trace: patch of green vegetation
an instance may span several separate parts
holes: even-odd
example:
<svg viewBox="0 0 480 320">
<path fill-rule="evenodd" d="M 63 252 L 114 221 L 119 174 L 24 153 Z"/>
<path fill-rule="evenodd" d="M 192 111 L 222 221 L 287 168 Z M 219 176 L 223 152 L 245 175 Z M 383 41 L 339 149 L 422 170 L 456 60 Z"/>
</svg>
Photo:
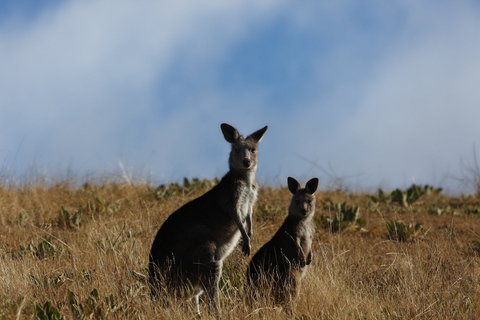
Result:
<svg viewBox="0 0 480 320">
<path fill-rule="evenodd" d="M 205 179 L 201 180 L 197 178 L 193 178 L 192 181 L 189 181 L 188 178 L 184 177 L 183 183 L 183 187 L 188 191 L 201 190 L 206 189 L 204 188 L 210 189 L 217 184 L 218 184 L 219 180 L 217 179 L 211 180 Z"/>
<path fill-rule="evenodd" d="M 430 214 L 441 215 L 459 215 L 459 212 L 458 212 L 450 207 L 451 206 L 430 206 L 428 211 Z"/>
<path fill-rule="evenodd" d="M 84 206 L 80 205 L 77 210 L 73 211 L 67 209 L 61 205 L 57 219 L 57 220 L 51 222 L 58 227 L 77 229 L 88 221 L 98 218 L 100 214 L 115 214 L 121 209 L 123 201 L 121 200 L 115 202 L 111 201 L 103 201 L 98 198 L 94 200 L 87 200 L 86 205 Z"/>
<path fill-rule="evenodd" d="M 415 224 L 411 223 L 405 224 L 404 222 L 398 221 L 386 221 L 385 223 L 387 231 L 387 235 L 390 240 L 394 240 L 403 242 L 407 240 L 411 236 L 413 236 L 420 232 L 423 227 L 424 226 L 420 223 Z"/>
<path fill-rule="evenodd" d="M 62 254 L 63 252 L 60 247 L 54 245 L 51 240 L 44 240 L 37 245 L 36 245 L 31 242 L 27 246 L 19 245 L 19 249 L 10 251 L 10 252 L 14 258 L 19 258 L 23 257 L 27 253 L 31 254 L 39 259 L 55 258 Z"/>
<path fill-rule="evenodd" d="M 67 272 L 65 271 L 57 275 L 44 276 L 43 281 L 41 281 L 37 276 L 33 275 L 30 275 L 30 279 L 34 285 L 38 286 L 47 287 L 59 288 L 60 287 L 68 280 L 72 281 L 74 278 L 74 276 L 72 272 Z"/>
<path fill-rule="evenodd" d="M 99 294 L 97 289 L 93 289 L 83 304 L 79 303 L 78 298 L 73 291 L 68 290 L 68 303 L 69 301 L 71 311 L 75 319 L 82 319 L 89 318 L 93 317 L 97 319 L 104 319 L 106 315 L 106 309 L 104 303 L 99 304 Z M 106 297 L 106 303 L 107 308 L 115 307 L 115 303 L 113 295 Z"/>
<path fill-rule="evenodd" d="M 101 300 L 98 290 L 94 288 L 82 304 L 76 294 L 72 291 L 68 289 L 67 298 L 67 304 L 69 307 L 70 314 L 61 314 L 59 309 L 48 299 L 42 306 L 39 302 L 34 301 L 34 320 L 56 320 L 73 319 L 77 320 L 94 319 L 99 319 L 99 320 L 115 318 L 124 319 L 130 319 L 134 318 L 137 312 L 133 305 L 119 305 L 116 300 L 113 294 L 108 294 Z"/>
<path fill-rule="evenodd" d="M 480 214 L 480 202 L 477 202 L 477 203 L 469 205 L 464 209 L 465 214 L 471 214 L 475 215 Z"/>
<path fill-rule="evenodd" d="M 41 260 L 46 259 L 53 259 L 60 258 L 64 253 L 61 247 L 55 245 L 51 239 L 45 239 L 36 246 L 32 241 L 27 245 L 21 245 L 16 249 L 4 248 L 5 252 L 10 255 L 11 259 L 23 259 L 27 253 Z"/>
<path fill-rule="evenodd" d="M 399 189 L 395 189 L 395 190 L 389 193 L 384 192 L 380 187 L 377 192 L 378 196 L 367 196 L 371 201 L 375 203 L 382 202 L 394 202 L 399 204 L 405 207 L 407 207 L 424 195 L 426 194 L 429 195 L 438 195 L 442 192 L 442 188 L 435 188 L 429 185 L 419 186 L 414 184 L 405 191 Z"/>
<path fill-rule="evenodd" d="M 34 303 L 35 311 L 35 320 L 63 320 L 66 318 L 65 317 L 61 315 L 58 309 L 54 306 L 50 300 L 47 300 L 43 306 L 43 307 L 37 302 Z"/>
<path fill-rule="evenodd" d="M 121 209 L 123 201 L 121 200 L 115 202 L 111 201 L 103 201 L 96 197 L 94 201 L 88 200 L 85 208 L 84 209 L 81 205 L 79 208 L 80 211 L 85 213 L 90 216 L 93 217 L 101 213 L 115 214 L 116 213 Z"/>
<path fill-rule="evenodd" d="M 150 187 L 148 187 L 149 192 L 154 196 L 156 200 L 165 200 L 173 196 L 180 196 L 194 192 L 199 190 L 203 190 L 207 191 L 217 184 L 218 184 L 219 180 L 217 179 L 209 180 L 207 179 L 201 180 L 197 178 L 193 178 L 191 181 L 185 177 L 183 181 L 183 185 L 176 183 L 172 183 L 168 185 L 163 184 L 154 189 Z"/>
<path fill-rule="evenodd" d="M 61 207 L 59 211 L 58 221 L 58 225 L 64 227 L 71 227 L 78 228 L 80 225 L 82 221 L 82 214 L 80 210 L 75 212 L 76 213 L 72 214 L 66 209 L 62 206 Z"/>
<path fill-rule="evenodd" d="M 322 216 L 318 219 L 314 219 L 316 223 L 331 231 L 332 232 L 338 232 L 343 230 L 349 227 L 354 226 L 364 227 L 366 224 L 366 220 L 363 218 L 359 218 L 360 207 L 356 206 L 351 206 L 344 202 L 335 203 L 331 200 L 324 204 L 324 209 L 328 210 L 332 215 L 326 216 Z"/>
</svg>

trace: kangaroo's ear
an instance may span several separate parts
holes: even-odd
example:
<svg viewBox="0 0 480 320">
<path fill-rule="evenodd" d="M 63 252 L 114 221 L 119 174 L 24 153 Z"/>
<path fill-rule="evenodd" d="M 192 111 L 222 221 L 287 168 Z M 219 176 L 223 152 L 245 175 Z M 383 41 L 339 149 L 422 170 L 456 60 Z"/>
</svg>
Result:
<svg viewBox="0 0 480 320">
<path fill-rule="evenodd" d="M 240 137 L 240 135 L 238 131 L 232 126 L 225 123 L 222 123 L 221 125 L 221 129 L 225 139 L 226 139 L 226 141 L 230 143 L 234 143 L 237 142 Z"/>
<path fill-rule="evenodd" d="M 247 139 L 250 139 L 257 143 L 260 142 L 263 137 L 264 134 L 268 128 L 268 126 L 265 126 L 265 127 L 256 131 L 248 136 Z"/>
<path fill-rule="evenodd" d="M 298 181 L 291 177 L 288 177 L 287 179 L 289 191 L 293 194 L 296 194 L 297 192 L 301 187 Z"/>
<path fill-rule="evenodd" d="M 306 186 L 305 190 L 306 189 L 308 193 L 313 194 L 317 189 L 319 180 L 317 179 L 319 178 L 313 178 L 307 182 Z"/>
</svg>

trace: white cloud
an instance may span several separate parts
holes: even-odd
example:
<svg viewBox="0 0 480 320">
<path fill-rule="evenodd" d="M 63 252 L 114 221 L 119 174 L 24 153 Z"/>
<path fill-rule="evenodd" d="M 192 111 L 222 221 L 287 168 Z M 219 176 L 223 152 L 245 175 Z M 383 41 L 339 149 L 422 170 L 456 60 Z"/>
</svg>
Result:
<svg viewBox="0 0 480 320">
<path fill-rule="evenodd" d="M 480 51 L 480 40 L 477 35 L 480 30 L 479 10 L 475 6 L 459 8 L 446 5 L 431 10 L 428 6 L 410 3 L 405 26 L 391 47 L 373 66 L 374 72 L 365 75 L 359 92 L 353 92 L 349 79 L 341 78 L 336 93 L 327 102 L 333 107 L 342 107 L 342 103 L 348 102 L 348 95 L 360 95 L 353 106 L 340 113 L 343 118 L 323 119 L 324 110 L 312 111 L 307 119 L 303 113 L 293 123 L 304 123 L 303 137 L 295 136 L 291 141 L 310 135 L 312 149 L 300 150 L 306 144 L 297 144 L 297 152 L 326 169 L 330 163 L 339 176 L 361 175 L 347 181 L 354 183 L 357 178 L 360 185 L 373 187 L 383 185 L 389 187 L 405 187 L 413 182 L 441 184 L 451 188 L 455 187 L 455 181 L 443 179 L 447 173 L 458 175 L 460 160 L 465 157 L 471 158 L 472 146 L 480 140 L 480 128 L 477 123 L 480 116 L 480 93 L 476 87 L 480 79 L 480 68 L 477 62 Z M 324 176 L 322 171 L 314 167 L 311 171 Z M 326 126 L 328 122 L 334 120 L 335 126 Z M 320 132 L 316 140 L 313 132 Z M 324 128 L 315 126 L 320 123 Z"/>
<path fill-rule="evenodd" d="M 322 169 L 341 176 L 356 176 L 344 182 L 372 188 L 383 183 L 391 187 L 408 186 L 414 176 L 418 183 L 441 183 L 444 172 L 457 170 L 460 160 L 471 155 L 471 148 L 480 135 L 478 127 L 480 95 L 476 89 L 480 76 L 480 68 L 476 62 L 480 50 L 478 6 L 473 2 L 390 2 L 378 1 L 360 5 L 355 1 L 311 3 L 296 5 L 275 1 L 183 1 L 179 2 L 129 1 L 72 1 L 47 9 L 33 21 L 4 23 L 0 27 L 0 151 L 2 162 L 20 170 L 30 162 L 49 167 L 72 165 L 80 170 L 95 171 L 117 167 L 118 159 L 128 167 L 147 168 L 161 181 L 189 176 L 219 176 L 226 172 L 228 149 L 218 125 L 225 120 L 246 135 L 268 123 L 269 129 L 261 145 L 260 180 L 283 183 L 288 175 L 306 179 L 319 175 L 324 186 L 329 177 Z M 294 75 L 300 84 L 295 88 L 284 87 L 291 98 L 280 107 L 272 104 L 272 94 L 280 90 L 267 80 L 250 79 L 248 71 L 237 76 L 245 78 L 242 88 L 223 89 L 221 75 L 233 71 L 221 69 L 234 56 L 242 60 L 242 43 L 259 42 L 258 52 L 269 50 L 267 34 L 301 39 L 292 50 L 307 52 L 302 58 L 303 68 Z M 284 55 L 277 64 L 278 68 L 297 67 L 299 61 Z"/>
<path fill-rule="evenodd" d="M 236 1 L 232 2 L 216 1 L 197 2 L 193 1 L 171 2 L 131 1 L 70 1 L 45 12 L 27 25 L 4 24 L 0 32 L 0 67 L 2 74 L 0 81 L 0 108 L 1 136 L 10 138 L 1 140 L 0 148 L 11 162 L 14 158 L 13 154 L 23 140 L 20 152 L 24 159 L 36 159 L 41 162 L 54 164 L 73 161 L 90 169 L 113 162 L 121 153 L 141 164 L 141 155 L 129 156 L 128 154 L 149 154 L 158 148 L 165 150 L 162 139 L 175 137 L 191 125 L 197 106 L 181 106 L 182 114 L 173 109 L 173 115 L 166 120 L 159 117 L 163 112 L 162 97 L 158 97 L 158 83 L 162 81 L 173 63 L 178 63 L 189 72 L 198 73 L 203 64 L 210 64 L 221 57 L 231 44 L 243 36 L 250 26 L 274 13 L 277 2 Z M 176 159 L 192 148 L 179 149 L 178 140 L 172 144 L 168 144 L 170 157 L 159 156 L 172 166 L 184 163 Z M 181 95 L 199 94 L 186 86 Z M 139 132 L 151 135 L 131 137 Z M 197 135 L 190 144 L 199 143 Z"/>
</svg>

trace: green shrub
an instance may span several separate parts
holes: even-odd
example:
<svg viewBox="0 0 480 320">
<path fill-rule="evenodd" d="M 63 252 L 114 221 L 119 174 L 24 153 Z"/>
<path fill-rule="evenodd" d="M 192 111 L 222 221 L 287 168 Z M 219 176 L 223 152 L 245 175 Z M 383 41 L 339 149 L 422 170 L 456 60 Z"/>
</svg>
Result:
<svg viewBox="0 0 480 320">
<path fill-rule="evenodd" d="M 455 210 L 453 209 L 449 206 L 430 206 L 429 208 L 429 212 L 430 214 L 443 215 L 458 215 L 459 213 Z"/>
<path fill-rule="evenodd" d="M 419 186 L 414 183 L 411 187 L 404 191 L 397 189 L 389 193 L 385 193 L 380 187 L 377 192 L 379 197 L 371 196 L 368 198 L 373 202 L 386 202 L 390 201 L 395 202 L 403 206 L 407 207 L 417 200 L 422 196 L 426 194 L 440 194 L 442 190 L 441 188 L 435 188 L 431 186 L 427 185 L 423 186 Z"/>
<path fill-rule="evenodd" d="M 59 311 L 52 303 L 50 300 L 46 301 L 42 308 L 37 302 L 34 303 L 35 313 L 35 320 L 63 320 L 66 318 L 62 316 L 61 316 Z"/>
<path fill-rule="evenodd" d="M 387 234 L 388 238 L 392 240 L 401 241 L 406 241 L 409 237 L 418 233 L 423 227 L 421 223 L 414 224 L 410 222 L 408 225 L 403 222 L 397 221 L 386 221 Z"/>
<path fill-rule="evenodd" d="M 163 184 L 154 189 L 150 187 L 148 189 L 150 193 L 154 196 L 156 200 L 164 200 L 169 198 L 175 195 L 179 196 L 201 190 L 207 191 L 217 184 L 218 184 L 219 180 L 217 179 L 209 180 L 207 179 L 201 180 L 197 178 L 193 178 L 190 182 L 186 176 L 183 180 L 183 186 L 177 183 L 172 183 L 167 186 Z"/>
<path fill-rule="evenodd" d="M 316 220 L 316 222 L 323 225 L 325 229 L 329 229 L 333 232 L 337 232 L 345 229 L 353 225 L 357 225 L 361 227 L 366 226 L 366 219 L 358 217 L 360 209 L 358 206 L 349 206 L 346 202 L 340 203 L 335 203 L 331 200 L 326 204 L 325 204 L 324 208 L 329 210 L 334 215 L 328 216 L 322 216 L 320 220 Z"/>
<path fill-rule="evenodd" d="M 76 212 L 72 215 L 68 210 L 66 210 L 62 205 L 59 211 L 58 225 L 60 226 L 67 227 L 74 227 L 78 228 L 80 226 L 82 218 L 82 215 L 80 210 Z"/>
</svg>

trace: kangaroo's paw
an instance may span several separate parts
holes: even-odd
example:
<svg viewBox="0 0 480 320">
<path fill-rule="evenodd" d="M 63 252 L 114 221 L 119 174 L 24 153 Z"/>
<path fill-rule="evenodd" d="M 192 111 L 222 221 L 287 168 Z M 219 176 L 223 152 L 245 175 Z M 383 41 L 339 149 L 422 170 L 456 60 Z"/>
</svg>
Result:
<svg viewBox="0 0 480 320">
<path fill-rule="evenodd" d="M 243 241 L 242 247 L 242 251 L 246 256 L 250 255 L 251 248 L 249 239 L 246 240 L 248 241 Z"/>
</svg>

